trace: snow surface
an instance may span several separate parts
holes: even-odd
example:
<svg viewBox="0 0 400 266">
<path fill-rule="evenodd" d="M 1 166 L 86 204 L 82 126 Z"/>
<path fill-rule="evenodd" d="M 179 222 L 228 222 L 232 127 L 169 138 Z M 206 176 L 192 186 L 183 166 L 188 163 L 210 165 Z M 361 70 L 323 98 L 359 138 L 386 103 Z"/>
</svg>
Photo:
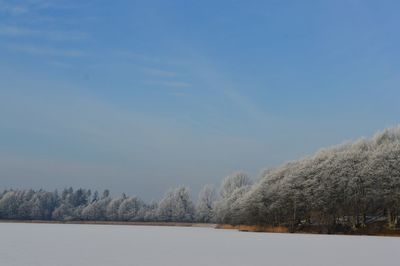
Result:
<svg viewBox="0 0 400 266">
<path fill-rule="evenodd" d="M 400 238 L 388 237 L 313 235 L 289 234 L 247 233 L 230 230 L 220 230 L 209 228 L 163 227 L 149 226 L 87 225 L 65 224 L 42 224 L 0 223 L 0 265 L 9 266 L 78 266 L 129 265 L 146 266 L 150 265 L 155 266 L 209 266 L 249 266 L 254 265 L 261 266 L 265 265 L 278 266 L 342 266 L 346 265 L 357 266 L 398 265 L 398 251 L 400 244 Z"/>
</svg>

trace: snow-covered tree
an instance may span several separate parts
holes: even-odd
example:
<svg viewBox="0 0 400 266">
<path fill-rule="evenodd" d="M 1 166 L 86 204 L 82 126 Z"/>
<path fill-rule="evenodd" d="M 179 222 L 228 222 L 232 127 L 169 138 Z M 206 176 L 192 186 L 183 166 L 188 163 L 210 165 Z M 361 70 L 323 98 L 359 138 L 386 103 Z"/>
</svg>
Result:
<svg viewBox="0 0 400 266">
<path fill-rule="evenodd" d="M 111 200 L 110 200 L 107 206 L 106 207 L 106 219 L 111 221 L 115 221 L 120 219 L 119 208 L 120 210 L 121 203 L 126 199 L 124 198 L 115 198 Z"/>
<path fill-rule="evenodd" d="M 215 221 L 222 223 L 232 223 L 233 215 L 232 210 L 232 206 L 237 205 L 236 201 L 240 200 L 243 195 L 251 188 L 252 182 L 248 175 L 241 172 L 237 172 L 233 174 L 226 177 L 223 181 L 220 188 L 220 198 L 215 202 L 214 213 L 213 211 Z"/>
<path fill-rule="evenodd" d="M 315 155 L 287 163 L 279 167 L 263 171 L 259 180 L 253 185 L 249 177 L 245 174 L 239 172 L 226 177 L 222 182 L 217 201 L 215 190 L 207 185 L 201 190 L 195 211 L 188 188 L 182 187 L 169 191 L 161 201 L 147 204 L 137 197 L 126 197 L 112 198 L 109 191 L 105 190 L 100 197 L 96 190 L 92 195 L 91 190 L 67 188 L 60 193 L 41 190 L 8 190 L 0 191 L 0 219 L 75 220 L 113 220 L 136 221 L 169 221 L 190 222 L 195 221 L 239 224 L 284 225 L 295 229 L 302 226 L 315 225 L 333 230 L 338 227 L 347 228 L 363 227 L 378 219 L 386 219 L 388 228 L 399 228 L 398 219 L 400 215 L 400 127 L 395 127 L 376 134 L 372 139 L 363 139 L 319 151 Z"/>
<path fill-rule="evenodd" d="M 196 219 L 198 222 L 202 222 L 207 223 L 212 221 L 213 215 L 213 206 L 217 196 L 216 191 L 214 187 L 210 185 L 205 185 L 202 189 L 199 194 L 196 209 Z"/>
<path fill-rule="evenodd" d="M 164 198 L 160 201 L 157 212 L 159 220 L 165 221 L 184 222 L 188 222 L 193 221 L 194 217 L 194 211 L 195 209 L 191 199 L 190 192 L 188 188 L 182 186 L 168 192 Z"/>
<path fill-rule="evenodd" d="M 144 204 L 143 201 L 136 197 L 126 197 L 122 202 L 118 210 L 119 216 L 122 220 L 127 221 L 143 220 L 144 218 L 144 214 L 140 211 L 144 208 Z"/>
</svg>

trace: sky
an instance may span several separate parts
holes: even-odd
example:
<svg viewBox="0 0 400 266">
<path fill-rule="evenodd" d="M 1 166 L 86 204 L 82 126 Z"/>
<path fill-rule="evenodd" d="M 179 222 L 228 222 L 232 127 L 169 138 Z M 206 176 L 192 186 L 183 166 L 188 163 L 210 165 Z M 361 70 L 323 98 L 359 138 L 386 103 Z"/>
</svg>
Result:
<svg viewBox="0 0 400 266">
<path fill-rule="evenodd" d="M 312 154 L 321 148 L 372 135 L 378 131 L 398 124 L 400 115 L 400 1 L 288 1 L 150 1 L 0 0 L 0 188 L 60 189 L 68 186 L 100 189 L 109 188 L 114 194 L 125 193 L 158 200 L 171 186 L 188 185 L 195 196 L 204 184 L 218 185 L 224 177 L 235 171 L 243 171 L 257 179 L 261 171 Z"/>
</svg>

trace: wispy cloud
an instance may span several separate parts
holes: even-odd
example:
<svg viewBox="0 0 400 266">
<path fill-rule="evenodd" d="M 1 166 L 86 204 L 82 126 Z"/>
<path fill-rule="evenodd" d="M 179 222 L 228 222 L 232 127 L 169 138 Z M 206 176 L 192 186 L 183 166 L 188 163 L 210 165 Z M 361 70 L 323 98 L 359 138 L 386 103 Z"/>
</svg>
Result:
<svg viewBox="0 0 400 266">
<path fill-rule="evenodd" d="M 239 108 L 244 111 L 248 114 L 252 116 L 254 118 L 259 118 L 264 116 L 263 112 L 258 107 L 255 103 L 248 98 L 243 95 L 236 90 L 231 88 L 232 89 L 226 89 L 223 91 L 226 98 L 228 99 Z"/>
<path fill-rule="evenodd" d="M 206 56 L 199 56 L 201 53 L 194 51 L 189 52 L 193 56 L 187 64 L 191 66 L 191 70 L 194 76 L 202 82 L 200 83 L 206 84 L 207 88 L 214 91 L 216 95 L 221 95 L 227 103 L 228 102 L 241 113 L 254 120 L 264 121 L 268 116 L 257 103 L 255 100 L 250 97 L 244 95 L 245 88 L 241 88 L 237 86 L 234 81 L 234 78 L 227 74 L 215 64 L 213 60 Z M 191 62 L 197 62 L 194 64 Z"/>
<path fill-rule="evenodd" d="M 143 67 L 142 69 L 145 74 L 157 77 L 175 77 L 179 74 L 173 71 L 166 70 L 154 68 Z"/>
<path fill-rule="evenodd" d="M 113 56 L 120 59 L 124 59 L 127 61 L 140 62 L 149 65 L 163 66 L 184 67 L 185 63 L 181 61 L 176 58 L 166 57 L 161 57 L 163 56 L 158 57 L 155 55 L 151 55 L 144 53 L 127 50 L 115 50 L 111 52 Z"/>
<path fill-rule="evenodd" d="M 9 1 L 0 1 L 0 12 L 5 13 L 12 15 L 19 15 L 24 14 L 28 12 L 28 7 L 24 5 L 20 4 L 14 4 Z"/>
<path fill-rule="evenodd" d="M 66 2 L 62 1 L 40 0 L 27 0 L 22 2 L 20 1 L 4 0 L 0 0 L 0 12 L 15 16 L 22 15 L 35 11 L 38 11 L 46 9 L 69 9 L 73 7 Z"/>
<path fill-rule="evenodd" d="M 88 34 L 82 32 L 70 31 L 53 31 L 43 30 L 31 29 L 22 27 L 7 25 L 0 25 L 0 36 L 15 37 L 34 37 L 45 38 L 54 41 L 77 41 L 87 39 Z"/>
<path fill-rule="evenodd" d="M 58 61 L 51 61 L 47 63 L 49 64 L 49 65 L 57 67 L 66 69 L 70 69 L 74 68 L 74 66 L 70 64 L 64 62 Z"/>
<path fill-rule="evenodd" d="M 51 56 L 72 57 L 79 57 L 84 55 L 84 52 L 80 50 L 66 49 L 61 49 L 50 47 L 46 47 L 30 45 L 11 44 L 7 44 L 3 46 L 7 48 L 7 49 L 35 56 Z"/>
<path fill-rule="evenodd" d="M 128 51 L 121 50 L 114 53 L 116 57 L 123 57 L 129 61 L 133 61 L 137 65 L 139 65 L 139 69 L 146 77 L 143 83 L 147 85 L 160 87 L 167 88 L 174 90 L 178 90 L 185 89 L 192 87 L 192 84 L 184 80 L 185 78 L 181 71 L 177 71 L 177 66 L 181 65 L 175 60 L 167 59 L 163 59 L 152 56 L 145 54 Z M 171 94 L 177 96 L 183 96 L 182 92 L 175 91 Z"/>
<path fill-rule="evenodd" d="M 139 61 L 149 63 L 161 63 L 162 61 L 158 58 L 146 55 L 139 53 L 123 50 L 113 51 L 115 57 L 126 59 L 135 61 Z"/>
<path fill-rule="evenodd" d="M 159 86 L 172 88 L 177 89 L 182 89 L 191 87 L 191 84 L 186 82 L 178 81 L 162 81 L 153 80 L 149 81 L 144 82 L 149 85 L 154 85 Z"/>
<path fill-rule="evenodd" d="M 66 29 L 64 25 L 60 25 L 41 22 L 34 23 L 43 18 L 59 18 L 55 16 L 48 17 L 51 12 L 44 13 L 47 9 L 63 9 L 72 7 L 72 5 L 62 0 L 28 0 L 22 1 L 4 0 L 0 0 L 0 15 L 16 16 L 11 19 L 9 19 L 0 24 L 0 46 L 8 50 L 33 56 L 64 57 L 80 57 L 84 55 L 83 51 L 72 46 L 68 42 L 78 42 L 88 39 L 88 34 L 79 30 L 75 31 L 74 30 Z"/>
<path fill-rule="evenodd" d="M 34 35 L 38 32 L 35 31 L 22 28 L 14 26 L 12 26 L 0 25 L 0 35 L 11 36 L 27 36 Z"/>
</svg>

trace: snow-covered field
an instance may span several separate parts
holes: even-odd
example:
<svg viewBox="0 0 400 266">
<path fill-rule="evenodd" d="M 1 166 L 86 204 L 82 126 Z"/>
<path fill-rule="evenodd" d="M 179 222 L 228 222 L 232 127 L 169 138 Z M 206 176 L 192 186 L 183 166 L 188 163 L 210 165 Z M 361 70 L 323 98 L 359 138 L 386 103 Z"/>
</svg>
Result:
<svg viewBox="0 0 400 266">
<path fill-rule="evenodd" d="M 345 266 L 361 266 L 399 265 L 398 252 L 400 245 L 400 238 L 386 237 L 308 235 L 288 234 L 249 233 L 226 230 L 220 230 L 209 228 L 162 227 L 150 226 L 86 225 L 64 224 L 42 224 L 0 223 L 0 265 L 9 266 L 70 266 L 91 266 L 109 266 L 130 265 L 145 266 L 149 265 L 170 266 L 198 266 L 202 265 L 217 266 L 248 266 L 252 265 L 291 266 Z"/>
</svg>

